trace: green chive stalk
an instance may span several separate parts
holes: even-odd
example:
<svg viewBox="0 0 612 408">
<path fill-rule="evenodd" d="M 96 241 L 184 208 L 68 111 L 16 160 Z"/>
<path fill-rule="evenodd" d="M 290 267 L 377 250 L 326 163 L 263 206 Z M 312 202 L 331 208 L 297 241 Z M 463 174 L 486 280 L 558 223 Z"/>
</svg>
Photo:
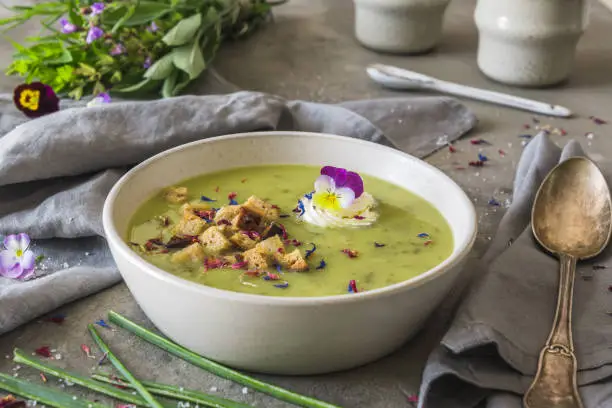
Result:
<svg viewBox="0 0 612 408">
<path fill-rule="evenodd" d="M 148 406 L 147 402 L 139 396 L 126 391 L 121 390 L 109 385 L 94 381 L 87 377 L 75 373 L 71 373 L 60 368 L 51 366 L 38 359 L 27 354 L 19 349 L 15 349 L 13 362 L 25 365 L 55 377 L 60 378 L 78 385 L 103 394 L 116 399 L 141 406 Z"/>
<path fill-rule="evenodd" d="M 100 336 L 95 328 L 92 324 L 88 324 L 88 328 L 94 340 L 102 352 L 106 354 L 108 359 L 113 365 L 129 382 L 148 404 L 152 408 L 164 408 L 155 398 L 130 372 L 112 352 Z"/>
<path fill-rule="evenodd" d="M 277 386 L 269 384 L 231 369 L 213 361 L 205 358 L 156 334 L 133 322 L 119 314 L 110 310 L 108 315 L 111 322 L 124 329 L 129 331 L 146 341 L 157 346 L 166 351 L 192 364 L 223 378 L 230 380 L 271 396 L 277 399 L 299 406 L 306 408 L 341 408 L 338 406 L 309 397 L 298 394 Z"/>
<path fill-rule="evenodd" d="M 142 381 L 142 385 L 146 387 L 152 394 L 167 397 L 173 399 L 192 402 L 202 406 L 213 408 L 252 408 L 252 406 L 209 395 L 198 391 L 186 389 L 182 387 L 152 382 Z M 113 377 L 103 374 L 95 374 L 91 377 L 98 381 L 118 386 L 126 386 L 131 389 L 133 387 L 125 383 L 123 378 L 114 379 Z"/>
<path fill-rule="evenodd" d="M 51 407 L 60 408 L 107 408 L 107 406 L 77 397 L 46 386 L 41 385 L 18 379 L 0 372 L 0 388 L 12 394 L 25 398 L 36 401 Z"/>
</svg>

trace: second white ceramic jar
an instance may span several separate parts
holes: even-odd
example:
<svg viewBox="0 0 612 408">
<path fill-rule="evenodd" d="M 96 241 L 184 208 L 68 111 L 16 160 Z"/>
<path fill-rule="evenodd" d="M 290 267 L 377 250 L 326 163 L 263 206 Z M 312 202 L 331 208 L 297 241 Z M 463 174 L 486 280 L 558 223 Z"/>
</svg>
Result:
<svg viewBox="0 0 612 408">
<path fill-rule="evenodd" d="M 559 83 L 568 78 L 573 67 L 577 44 L 586 29 L 588 19 L 587 0 L 479 0 L 475 12 L 475 22 L 479 32 L 479 40 L 477 61 L 480 69 L 485 75 L 496 81 L 517 86 L 547 86 Z"/>
<path fill-rule="evenodd" d="M 354 0 L 355 8 L 355 34 L 358 41 L 366 47 L 379 51 L 395 53 L 419 53 L 428 51 L 435 47 L 441 38 L 444 14 L 450 0 Z"/>
</svg>

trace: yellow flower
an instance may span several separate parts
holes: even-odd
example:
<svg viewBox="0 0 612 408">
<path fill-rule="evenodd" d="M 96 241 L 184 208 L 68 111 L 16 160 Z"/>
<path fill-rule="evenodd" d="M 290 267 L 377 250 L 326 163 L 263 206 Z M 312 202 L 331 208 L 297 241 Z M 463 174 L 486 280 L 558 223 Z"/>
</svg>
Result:
<svg viewBox="0 0 612 408">
<path fill-rule="evenodd" d="M 323 191 L 317 192 L 313 195 L 313 202 L 315 206 L 319 208 L 331 210 L 336 211 L 341 209 L 340 198 L 335 192 L 329 191 Z"/>
<path fill-rule="evenodd" d="M 24 107 L 30 110 L 34 111 L 38 110 L 39 105 L 40 91 L 30 89 L 26 89 L 21 92 L 20 98 L 20 104 Z"/>
</svg>

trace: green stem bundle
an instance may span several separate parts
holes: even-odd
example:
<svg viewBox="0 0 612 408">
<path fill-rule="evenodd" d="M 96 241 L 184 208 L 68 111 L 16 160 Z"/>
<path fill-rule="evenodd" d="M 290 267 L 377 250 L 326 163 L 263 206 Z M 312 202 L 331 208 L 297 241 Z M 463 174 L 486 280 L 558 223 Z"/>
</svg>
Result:
<svg viewBox="0 0 612 408">
<path fill-rule="evenodd" d="M 8 392 L 18 396 L 36 401 L 51 407 L 60 408 L 108 408 L 104 405 L 100 404 L 74 396 L 68 394 L 49 387 L 36 384 L 13 377 L 0 372 L 0 388 Z"/>
<path fill-rule="evenodd" d="M 142 385 L 120 361 L 113 353 L 100 336 L 95 328 L 91 323 L 88 326 L 90 333 L 100 349 L 106 355 L 108 359 L 113 365 L 129 382 L 133 387 L 148 404 L 152 408 L 164 408 L 148 390 Z"/>
<path fill-rule="evenodd" d="M 184 388 L 165 384 L 143 381 L 142 384 L 153 394 L 179 400 L 192 402 L 202 406 L 213 408 L 253 408 L 249 405 L 240 403 L 209 395 L 198 391 L 185 389 Z M 99 381 L 114 385 L 131 387 L 131 385 L 126 384 L 122 378 L 116 379 L 108 375 L 94 374 L 92 378 Z"/>
<path fill-rule="evenodd" d="M 298 394 L 277 386 L 269 384 L 226 367 L 211 360 L 207 359 L 152 332 L 122 316 L 114 311 L 110 311 L 108 316 L 110 321 L 120 327 L 131 332 L 146 341 L 157 346 L 166 351 L 188 362 L 223 378 L 230 380 L 271 396 L 280 400 L 287 402 L 306 408 L 339 408 L 341 407 L 309 397 Z"/>
</svg>

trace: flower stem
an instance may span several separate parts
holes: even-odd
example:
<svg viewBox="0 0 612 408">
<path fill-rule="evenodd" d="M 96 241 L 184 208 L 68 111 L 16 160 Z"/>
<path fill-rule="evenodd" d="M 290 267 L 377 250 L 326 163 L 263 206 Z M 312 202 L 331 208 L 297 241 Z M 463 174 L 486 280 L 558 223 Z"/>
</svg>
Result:
<svg viewBox="0 0 612 408">
<path fill-rule="evenodd" d="M 164 408 L 155 398 L 150 392 L 145 389 L 142 385 L 118 359 L 112 352 L 100 336 L 95 328 L 92 324 L 88 324 L 88 328 L 94 340 L 102 352 L 106 354 L 108 359 L 118 371 L 122 374 L 149 405 L 152 408 Z"/>
<path fill-rule="evenodd" d="M 177 356 L 188 362 L 223 378 L 233 381 L 261 392 L 283 401 L 288 402 L 306 408 L 339 408 L 341 407 L 309 397 L 298 394 L 277 386 L 266 383 L 226 367 L 211 360 L 207 359 L 152 332 L 142 327 L 119 314 L 113 311 L 109 311 L 109 320 L 118 326 L 123 328 L 131 332 L 144 340 L 157 346 L 168 352 Z"/>
<path fill-rule="evenodd" d="M 71 382 L 106 395 L 119 400 L 142 406 L 147 406 L 146 401 L 137 395 L 134 395 L 130 392 L 124 391 L 111 386 L 94 381 L 87 377 L 75 373 L 71 373 L 60 368 L 53 367 L 36 358 L 30 356 L 19 349 L 15 349 L 13 362 L 26 365 L 42 372 Z"/>
<path fill-rule="evenodd" d="M 18 379 L 0 372 L 0 388 L 8 392 L 24 398 L 31 399 L 51 407 L 60 408 L 106 408 L 106 405 L 100 404 L 77 397 L 54 389 L 50 387 L 45 386 Z"/>
<path fill-rule="evenodd" d="M 252 408 L 252 406 L 209 395 L 198 391 L 185 389 L 181 387 L 158 383 L 142 381 L 142 385 L 146 387 L 152 394 L 168 397 L 174 399 L 191 402 L 211 408 Z M 91 377 L 99 381 L 118 386 L 126 386 L 132 388 L 132 386 L 125 383 L 123 378 L 119 378 L 115 379 L 109 375 L 103 374 L 95 374 Z"/>
</svg>

